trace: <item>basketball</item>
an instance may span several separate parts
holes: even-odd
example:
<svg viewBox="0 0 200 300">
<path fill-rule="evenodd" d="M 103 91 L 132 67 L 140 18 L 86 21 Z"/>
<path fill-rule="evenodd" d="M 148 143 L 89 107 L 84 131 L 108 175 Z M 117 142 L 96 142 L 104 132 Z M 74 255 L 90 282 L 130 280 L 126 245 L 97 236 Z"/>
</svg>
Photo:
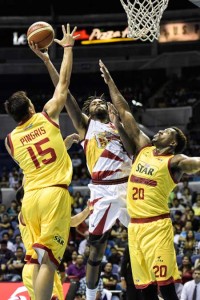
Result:
<svg viewBox="0 0 200 300">
<path fill-rule="evenodd" d="M 27 33 L 27 38 L 29 45 L 32 41 L 33 42 L 38 45 L 38 48 L 41 49 L 48 48 L 52 43 L 54 39 L 54 30 L 52 26 L 48 23 L 46 22 L 40 21 L 34 23 L 28 28 Z"/>
</svg>

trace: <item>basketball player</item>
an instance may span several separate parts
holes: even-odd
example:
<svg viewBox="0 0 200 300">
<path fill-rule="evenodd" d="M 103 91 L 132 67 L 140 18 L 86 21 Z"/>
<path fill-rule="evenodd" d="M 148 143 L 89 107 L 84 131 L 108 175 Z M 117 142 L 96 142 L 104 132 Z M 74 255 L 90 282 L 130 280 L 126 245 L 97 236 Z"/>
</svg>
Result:
<svg viewBox="0 0 200 300">
<path fill-rule="evenodd" d="M 120 122 L 117 116 L 117 111 L 125 130 L 135 146 L 135 156 L 128 182 L 127 201 L 128 212 L 131 218 L 128 230 L 129 246 L 133 276 L 136 287 L 143 290 L 146 299 L 157 300 L 157 286 L 152 284 L 157 283 L 165 300 L 178 300 L 174 286 L 174 282 L 180 279 L 176 261 L 173 239 L 173 229 L 168 206 L 168 199 L 171 192 L 180 180 L 183 174 L 194 174 L 200 170 L 200 157 L 189 157 L 180 153 L 184 150 L 186 143 L 186 137 L 180 129 L 173 127 L 161 130 L 153 137 L 152 141 L 140 130 L 131 112 L 127 102 L 120 93 L 108 71 L 101 60 L 99 63 L 102 76 L 109 89 L 113 103 L 117 110 L 112 105 L 110 107 L 113 117 L 113 122 Z"/>
<path fill-rule="evenodd" d="M 28 291 L 31 300 L 35 300 L 35 299 L 32 280 L 34 265 L 39 263 L 37 259 L 34 260 L 30 258 L 28 262 L 24 265 L 23 272 L 22 271 L 23 282 Z M 54 275 L 54 280 L 52 296 L 51 300 L 64 300 L 63 290 L 62 285 L 61 279 L 59 273 L 56 271 Z M 24 222 L 22 213 L 20 212 L 18 216 L 19 223 L 19 227 L 23 243 L 24 243 L 25 248 L 26 250 L 29 246 L 30 241 L 27 229 L 26 230 L 26 225 Z M 75 227 L 77 226 L 87 218 L 89 214 L 89 206 L 87 206 L 83 211 L 76 215 L 71 217 L 71 221 L 70 225 L 71 227 Z M 18 202 L 22 202 L 24 195 L 24 189 L 22 185 L 17 191 L 16 194 L 16 198 Z M 69 143 L 73 143 L 72 142 L 69 135 L 68 137 L 65 141 L 66 142 L 68 138 L 68 141 L 67 149 L 71 147 Z"/>
<path fill-rule="evenodd" d="M 86 156 L 87 165 L 93 182 L 89 184 L 90 194 L 90 206 L 92 209 L 89 219 L 89 230 L 90 252 L 86 270 L 86 284 L 87 282 L 86 297 L 87 300 L 94 300 L 100 275 L 100 267 L 107 243 L 110 230 L 118 218 L 121 223 L 127 227 L 129 222 L 129 218 L 126 209 L 126 198 L 127 182 L 132 162 L 130 157 L 125 150 L 119 136 L 120 125 L 117 131 L 115 126 L 109 121 L 108 108 L 106 101 L 101 97 L 94 96 L 88 99 L 85 103 L 82 112 L 73 96 L 68 91 L 68 97 L 66 103 L 66 108 L 75 128 L 80 136 Z M 59 76 L 57 72 L 49 58 L 48 52 L 42 53 L 37 46 L 32 43 L 30 47 L 44 62 L 48 70 L 54 85 L 56 85 Z"/>
<path fill-rule="evenodd" d="M 55 40 L 64 50 L 59 79 L 52 98 L 45 105 L 42 113 L 36 113 L 33 104 L 24 91 L 19 91 L 13 94 L 5 103 L 5 108 L 8 114 L 18 123 L 16 127 L 7 137 L 5 141 L 6 147 L 9 153 L 21 168 L 25 178 L 24 188 L 25 194 L 22 205 L 22 212 L 23 216 L 31 242 L 27 250 L 26 256 L 33 260 L 37 259 L 40 264 L 35 264 L 33 275 L 33 287 L 36 300 L 47 300 L 51 299 L 53 286 L 54 274 L 61 261 L 67 244 L 70 225 L 71 207 L 70 196 L 67 188 L 71 181 L 72 175 L 72 165 L 70 157 L 65 149 L 65 145 L 60 132 L 59 123 L 59 115 L 63 108 L 66 101 L 72 66 L 72 51 L 74 43 L 76 37 L 72 37 L 76 29 L 75 27 L 70 35 L 70 27 L 68 23 L 66 32 L 65 25 L 62 25 L 63 37 L 61 40 Z"/>
</svg>

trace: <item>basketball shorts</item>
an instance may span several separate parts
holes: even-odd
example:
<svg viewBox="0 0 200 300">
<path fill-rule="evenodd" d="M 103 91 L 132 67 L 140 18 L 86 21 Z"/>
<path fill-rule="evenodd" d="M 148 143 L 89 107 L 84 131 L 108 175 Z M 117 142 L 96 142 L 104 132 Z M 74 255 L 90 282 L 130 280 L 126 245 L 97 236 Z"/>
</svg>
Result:
<svg viewBox="0 0 200 300">
<path fill-rule="evenodd" d="M 26 254 L 32 256 L 30 261 L 34 262 L 36 258 L 40 264 L 41 264 L 44 253 L 47 252 L 51 261 L 58 267 L 62 259 L 65 249 L 66 249 L 69 233 L 71 217 L 71 202 L 68 190 L 60 187 L 49 187 L 41 189 L 26 192 L 22 202 L 22 213 L 28 234 L 28 245 Z"/>
<path fill-rule="evenodd" d="M 26 265 L 25 263 L 22 273 L 22 277 L 24 285 L 27 289 L 31 300 L 35 300 L 35 296 L 33 288 L 32 277 L 33 279 L 33 274 L 34 264 L 28 263 Z M 62 283 L 59 275 L 56 271 L 54 276 L 54 280 L 52 296 L 53 298 L 53 295 L 56 299 L 60 300 L 64 300 L 64 297 Z"/>
<path fill-rule="evenodd" d="M 26 255 L 25 259 L 26 261 L 30 261 L 31 258 L 34 253 L 34 249 L 32 247 L 31 241 L 31 237 L 29 237 L 29 232 L 25 223 L 24 222 L 21 211 L 18 216 L 19 225 L 19 229 L 21 234 L 21 236 L 24 246 L 26 250 Z M 36 261 L 37 263 L 37 260 Z"/>
<path fill-rule="evenodd" d="M 129 247 L 133 277 L 136 288 L 142 289 L 146 287 L 151 284 L 156 283 L 160 286 L 172 283 L 180 280 L 180 278 L 176 261 L 176 254 L 175 254 L 173 238 L 174 238 L 172 223 L 170 218 L 165 218 L 167 219 L 162 219 L 148 223 L 136 224 L 138 223 L 130 223 L 128 227 L 128 233 Z"/>
<path fill-rule="evenodd" d="M 100 235 L 111 229 L 117 219 L 127 228 L 130 220 L 127 212 L 126 205 L 127 183 L 120 183 L 122 184 L 110 185 L 103 185 L 89 184 L 90 194 L 90 207 L 91 213 L 89 217 L 89 233 L 96 235 Z"/>
</svg>

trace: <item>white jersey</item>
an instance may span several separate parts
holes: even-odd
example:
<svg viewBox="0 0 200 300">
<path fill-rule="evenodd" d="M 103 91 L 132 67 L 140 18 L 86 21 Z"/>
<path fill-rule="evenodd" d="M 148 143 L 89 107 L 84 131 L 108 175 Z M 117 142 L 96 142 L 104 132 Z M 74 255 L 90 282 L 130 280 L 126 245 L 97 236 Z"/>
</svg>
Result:
<svg viewBox="0 0 200 300">
<path fill-rule="evenodd" d="M 86 157 L 87 166 L 92 178 L 93 183 L 105 184 L 120 183 L 127 181 L 125 178 L 128 177 L 131 169 L 132 161 L 131 157 L 126 152 L 120 139 L 120 136 L 113 123 L 110 122 L 105 124 L 91 119 L 89 123 L 85 138 L 81 143 L 84 149 Z"/>
</svg>

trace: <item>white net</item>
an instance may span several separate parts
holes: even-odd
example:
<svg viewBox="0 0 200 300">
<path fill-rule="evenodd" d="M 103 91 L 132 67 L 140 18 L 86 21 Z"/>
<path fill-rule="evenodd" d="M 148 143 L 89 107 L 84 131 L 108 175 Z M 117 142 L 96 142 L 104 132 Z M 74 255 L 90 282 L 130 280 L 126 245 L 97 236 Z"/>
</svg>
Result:
<svg viewBox="0 0 200 300">
<path fill-rule="evenodd" d="M 162 17 L 164 10 L 167 8 L 169 0 L 120 0 L 123 7 L 127 15 L 128 23 L 128 37 L 145 41 L 149 40 L 151 43 L 154 39 L 158 39 L 160 35 L 160 21 Z"/>
</svg>

